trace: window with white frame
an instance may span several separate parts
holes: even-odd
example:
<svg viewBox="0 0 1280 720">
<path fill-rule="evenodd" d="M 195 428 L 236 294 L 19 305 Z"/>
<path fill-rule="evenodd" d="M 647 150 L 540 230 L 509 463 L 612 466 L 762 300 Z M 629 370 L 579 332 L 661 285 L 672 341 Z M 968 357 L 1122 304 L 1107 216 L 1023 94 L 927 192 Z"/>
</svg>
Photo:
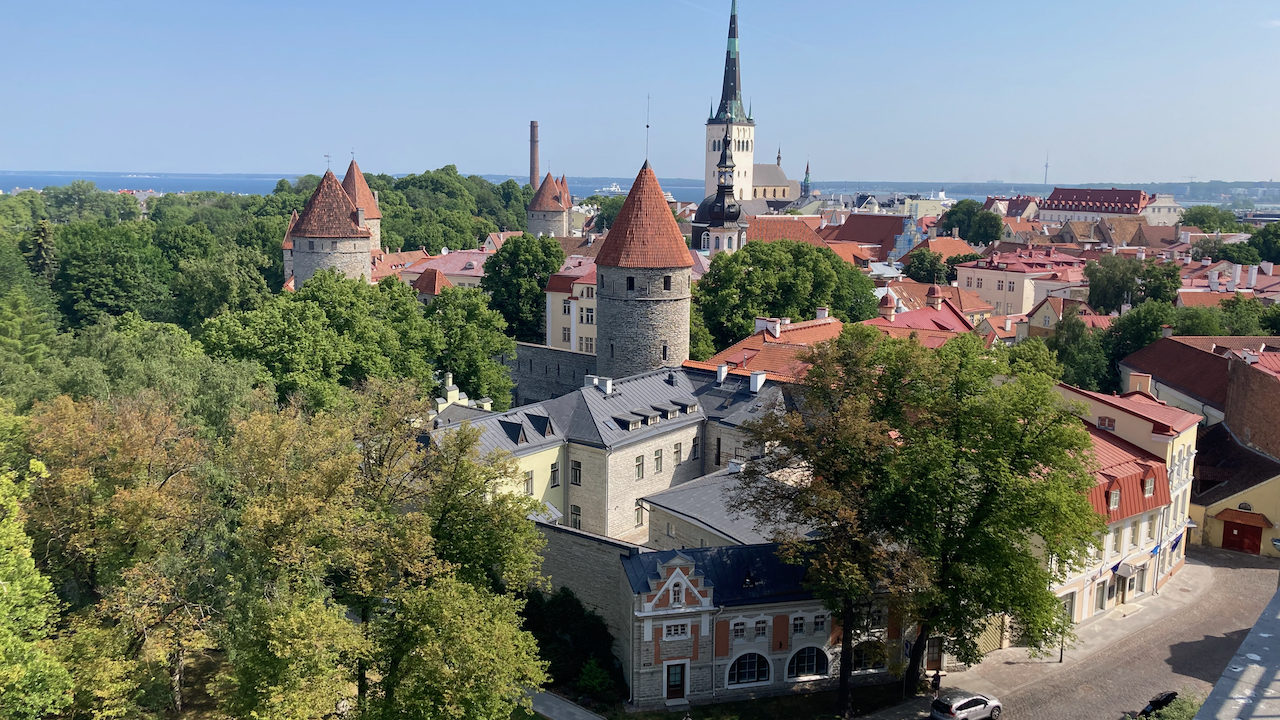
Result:
<svg viewBox="0 0 1280 720">
<path fill-rule="evenodd" d="M 581 510 L 579 506 L 575 505 L 570 505 L 570 526 L 575 529 L 581 529 Z"/>
<path fill-rule="evenodd" d="M 731 634 L 734 639 L 743 639 L 746 635 L 746 623 L 741 621 L 732 623 Z"/>
<path fill-rule="evenodd" d="M 1121 529 L 1117 527 L 1112 531 L 1112 546 L 1111 550 L 1112 554 L 1118 554 L 1121 550 L 1122 536 Z"/>
<path fill-rule="evenodd" d="M 676 624 L 668 624 L 664 626 L 664 639 L 674 639 L 688 637 L 689 633 L 689 625 L 686 623 L 680 623 Z"/>
<path fill-rule="evenodd" d="M 805 621 L 804 617 L 797 617 L 792 619 L 792 631 L 793 635 L 799 635 L 805 633 Z"/>
<path fill-rule="evenodd" d="M 1135 546 L 1139 545 L 1139 521 L 1135 520 L 1130 525 L 1130 545 Z"/>
<path fill-rule="evenodd" d="M 678 465 L 682 462 L 682 443 L 675 443 L 673 449 L 673 462 Z"/>
<path fill-rule="evenodd" d="M 673 605 L 683 605 L 684 601 L 684 588 L 682 583 L 677 582 L 673 584 L 671 592 L 671 600 Z"/>
<path fill-rule="evenodd" d="M 663 468 L 663 452 L 660 448 L 654 451 L 654 463 L 655 473 L 661 473 Z"/>
<path fill-rule="evenodd" d="M 582 467 L 580 461 L 571 461 L 571 471 L 570 484 L 577 486 L 581 486 L 582 482 L 581 483 Z"/>
<path fill-rule="evenodd" d="M 821 649 L 812 646 L 802 648 L 795 653 L 788 662 L 787 669 L 787 677 L 790 679 L 819 676 L 826 676 L 829 671 L 829 662 L 827 656 Z"/>
<path fill-rule="evenodd" d="M 674 531 L 672 522 L 666 522 L 666 537 L 674 537 Z"/>
<path fill-rule="evenodd" d="M 1143 481 L 1143 491 L 1144 497 L 1150 497 L 1154 495 L 1155 481 L 1155 476 L 1146 476 Z"/>
<path fill-rule="evenodd" d="M 639 480 L 644 478 L 644 455 L 638 455 L 635 459 L 635 479 Z"/>
<path fill-rule="evenodd" d="M 1119 508 L 1120 504 L 1120 490 L 1118 488 L 1108 491 L 1108 510 L 1115 510 Z"/>
<path fill-rule="evenodd" d="M 814 616 L 813 621 L 813 632 L 818 633 L 825 632 L 827 616 L 819 614 Z"/>
<path fill-rule="evenodd" d="M 568 327 L 562 327 L 562 342 L 567 343 L 571 343 L 571 329 Z"/>
<path fill-rule="evenodd" d="M 559 467 L 558 462 L 552 462 L 550 469 L 550 487 L 559 487 L 560 483 L 559 476 Z"/>
<path fill-rule="evenodd" d="M 567 299 L 562 301 L 562 315 L 571 315 L 571 301 Z"/>
<path fill-rule="evenodd" d="M 763 620 L 757 620 L 754 624 L 754 638 L 761 638 L 765 636 L 767 631 L 767 621 Z"/>
<path fill-rule="evenodd" d="M 534 475 L 533 471 L 525 471 L 524 476 L 524 484 L 525 494 L 531 496 L 534 494 Z"/>
</svg>

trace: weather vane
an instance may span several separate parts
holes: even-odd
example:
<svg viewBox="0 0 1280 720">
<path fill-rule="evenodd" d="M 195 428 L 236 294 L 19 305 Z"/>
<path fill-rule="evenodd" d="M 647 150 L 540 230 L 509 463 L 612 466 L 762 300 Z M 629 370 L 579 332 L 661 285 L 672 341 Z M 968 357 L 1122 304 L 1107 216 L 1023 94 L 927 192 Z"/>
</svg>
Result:
<svg viewBox="0 0 1280 720">
<path fill-rule="evenodd" d="M 329 153 L 325 153 L 324 156 L 326 159 L 326 170 L 331 169 L 331 156 Z"/>
</svg>

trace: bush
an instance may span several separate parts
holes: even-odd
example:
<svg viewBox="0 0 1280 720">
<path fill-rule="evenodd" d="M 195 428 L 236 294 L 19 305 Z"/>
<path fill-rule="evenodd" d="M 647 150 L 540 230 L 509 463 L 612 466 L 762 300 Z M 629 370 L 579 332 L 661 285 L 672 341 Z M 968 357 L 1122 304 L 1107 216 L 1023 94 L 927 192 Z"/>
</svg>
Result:
<svg viewBox="0 0 1280 720">
<path fill-rule="evenodd" d="M 574 687 L 599 699 L 605 699 L 624 685 L 620 666 L 612 654 L 614 639 L 600 616 L 586 608 L 570 590 L 563 588 L 549 595 L 537 592 L 531 594 L 524 609 L 525 627 L 537 640 L 541 657 L 548 663 L 552 686 Z"/>
<path fill-rule="evenodd" d="M 591 697 L 598 699 L 610 699 L 615 694 L 616 686 L 614 680 L 595 657 L 591 657 L 583 665 L 576 684 L 579 691 Z"/>
<path fill-rule="evenodd" d="M 1166 707 L 1154 713 L 1155 720 L 1192 720 L 1196 715 L 1203 702 L 1203 698 L 1193 695 L 1182 694 Z"/>
</svg>

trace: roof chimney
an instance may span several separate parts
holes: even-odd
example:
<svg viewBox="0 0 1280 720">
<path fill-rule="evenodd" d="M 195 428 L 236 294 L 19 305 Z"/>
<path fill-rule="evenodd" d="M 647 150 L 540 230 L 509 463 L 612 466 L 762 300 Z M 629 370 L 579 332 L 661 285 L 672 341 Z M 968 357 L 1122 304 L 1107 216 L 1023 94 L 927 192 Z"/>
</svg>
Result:
<svg viewBox="0 0 1280 720">
<path fill-rule="evenodd" d="M 762 371 L 752 371 L 750 375 L 750 390 L 753 394 L 759 392 L 763 386 L 767 376 L 766 372 Z"/>
<path fill-rule="evenodd" d="M 1251 288 L 1255 288 L 1257 284 L 1258 270 L 1258 265 L 1248 265 L 1247 282 L 1246 287 Z"/>
<path fill-rule="evenodd" d="M 365 213 L 364 208 L 357 207 L 356 212 L 356 222 L 359 227 L 365 227 Z"/>
<path fill-rule="evenodd" d="M 935 284 L 930 286 L 926 296 L 926 302 L 928 307 L 935 310 L 940 310 L 943 299 L 943 294 L 939 286 Z"/>
<path fill-rule="evenodd" d="M 1145 247 L 1139 246 L 1136 253 L 1136 256 L 1139 261 L 1142 261 L 1146 259 L 1146 251 Z"/>
<path fill-rule="evenodd" d="M 1011 317 L 1007 316 L 1004 319 L 1004 331 L 1008 332 L 1012 331 L 1012 324 L 1013 322 Z"/>
<path fill-rule="evenodd" d="M 829 317 L 829 308 L 825 306 L 819 306 L 816 310 L 815 319 L 824 319 Z"/>
<path fill-rule="evenodd" d="M 723 364 L 718 365 L 716 371 L 716 382 L 719 384 L 723 384 L 727 378 L 728 370 L 728 364 Z"/>
<path fill-rule="evenodd" d="M 1232 286 L 1238 286 L 1241 280 L 1242 272 L 1242 265 L 1233 262 L 1231 272 Z"/>
<path fill-rule="evenodd" d="M 600 378 L 595 375 L 588 374 L 584 376 L 584 381 L 583 388 L 595 387 L 597 385 Z"/>
<path fill-rule="evenodd" d="M 613 378 L 601 377 L 597 386 L 606 395 L 611 395 L 613 392 Z"/>
<path fill-rule="evenodd" d="M 1219 270 L 1212 270 L 1207 273 L 1208 281 L 1208 286 L 1210 291 L 1215 293 L 1219 291 Z"/>
<path fill-rule="evenodd" d="M 755 317 L 755 332 L 759 332 L 763 330 L 768 332 L 768 334 L 775 338 L 780 337 L 780 330 L 782 322 L 780 318 Z"/>
<path fill-rule="evenodd" d="M 1201 264 L 1203 267 L 1207 267 L 1211 265 L 1212 261 L 1210 257 L 1206 255 L 1201 260 Z"/>
<path fill-rule="evenodd" d="M 1173 326 L 1168 324 L 1161 325 L 1161 334 L 1163 338 L 1169 338 L 1173 336 Z"/>
<path fill-rule="evenodd" d="M 1274 264 L 1268 261 L 1262 261 L 1259 266 L 1262 274 L 1269 276 L 1273 274 Z"/>
<path fill-rule="evenodd" d="M 1129 385 L 1128 392 L 1138 391 L 1151 396 L 1152 375 L 1146 373 L 1132 372 L 1129 377 Z"/>
<path fill-rule="evenodd" d="M 889 322 L 893 322 L 896 311 L 896 303 L 894 297 L 887 292 L 882 298 L 879 303 L 878 309 L 880 317 L 887 319 Z"/>
<path fill-rule="evenodd" d="M 959 238 L 958 231 L 958 227 L 953 227 L 951 231 L 951 237 L 955 238 Z"/>
</svg>

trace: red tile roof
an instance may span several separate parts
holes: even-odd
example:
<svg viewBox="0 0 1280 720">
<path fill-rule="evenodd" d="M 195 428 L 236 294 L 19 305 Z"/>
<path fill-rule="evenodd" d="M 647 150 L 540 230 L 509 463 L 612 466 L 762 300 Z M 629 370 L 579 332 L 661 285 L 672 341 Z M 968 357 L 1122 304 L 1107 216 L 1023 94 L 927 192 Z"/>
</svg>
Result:
<svg viewBox="0 0 1280 720">
<path fill-rule="evenodd" d="M 1230 522 L 1259 528 L 1270 529 L 1276 527 L 1266 515 L 1261 513 L 1240 510 L 1235 508 L 1228 508 L 1220 511 L 1212 517 L 1225 522 Z"/>
<path fill-rule="evenodd" d="M 1152 199 L 1145 191 L 1137 190 L 1070 188 L 1056 188 L 1040 205 L 1040 211 L 1049 210 L 1086 212 L 1139 214 Z"/>
<path fill-rule="evenodd" d="M 856 243 L 850 242 L 827 241 L 825 245 L 845 261 L 854 265 L 862 266 L 874 259 L 872 252 Z"/>
<path fill-rule="evenodd" d="M 1092 445 L 1092 449 L 1099 466 L 1095 474 L 1096 484 L 1089 492 L 1089 498 L 1096 512 L 1112 523 L 1157 509 L 1170 503 L 1168 476 L 1164 462 L 1156 456 L 1108 432 L 1086 422 Z M 1107 492 L 1119 489 L 1119 506 L 1114 510 L 1110 510 Z M 1153 493 L 1149 496 L 1144 495 L 1144 479 L 1154 477 Z"/>
<path fill-rule="evenodd" d="M 290 275 L 283 285 L 283 290 L 287 292 L 292 292 L 296 291 L 296 281 L 294 275 Z"/>
<path fill-rule="evenodd" d="M 425 268 L 436 268 L 449 275 L 459 275 L 477 278 L 484 277 L 484 263 L 495 254 L 479 249 L 459 250 L 417 261 L 407 268 L 411 272 L 425 272 Z"/>
<path fill-rule="evenodd" d="M 911 254 L 919 250 L 927 250 L 941 255 L 944 261 L 952 257 L 972 254 L 976 254 L 977 250 L 962 240 L 948 235 L 931 238 L 925 238 L 902 257 L 901 261 L 905 263 Z"/>
<path fill-rule="evenodd" d="M 782 240 L 789 240 L 800 242 L 818 247 L 827 247 L 826 243 L 815 231 L 809 222 L 801 218 L 788 216 L 755 216 L 749 221 L 746 236 L 748 242 L 754 241 L 771 242 Z"/>
<path fill-rule="evenodd" d="M 370 237 L 370 230 L 359 227 L 356 222 L 356 207 L 331 171 L 326 171 L 317 188 L 307 203 L 291 231 L 294 236 L 317 238 L 345 238 Z"/>
<path fill-rule="evenodd" d="M 935 309 L 927 306 L 922 308 L 895 313 L 892 319 L 884 317 L 878 317 L 863 321 L 861 324 L 879 327 L 893 327 L 926 330 L 936 330 L 963 333 L 973 330 L 973 326 L 959 308 L 949 300 L 944 298 L 939 308 Z"/>
<path fill-rule="evenodd" d="M 571 200 L 565 186 L 548 172 L 529 204 L 529 211 L 550 212 L 560 212 L 569 210 L 571 206 Z"/>
<path fill-rule="evenodd" d="M 667 203 L 655 174 L 646 159 L 596 257 L 597 265 L 613 267 L 650 268 L 688 268 L 694 266 L 688 248 Z"/>
<path fill-rule="evenodd" d="M 823 228 L 822 236 L 826 241 L 843 242 L 854 242 L 864 246 L 876 246 L 878 250 L 874 259 L 885 260 L 894 247 L 896 237 L 904 232 L 905 223 L 911 220 L 910 216 L 863 213 L 855 213 L 849 215 L 841 225 Z"/>
<path fill-rule="evenodd" d="M 366 220 L 382 218 L 377 201 L 367 184 L 365 179 L 353 157 L 342 182 L 342 186 L 357 208 L 363 209 Z"/>
<path fill-rule="evenodd" d="M 573 285 L 577 283 L 588 282 L 594 283 L 596 275 L 596 265 L 591 259 L 579 258 L 568 263 L 549 278 L 546 291 L 573 294 Z M 590 280 L 585 279 L 590 275 Z"/>
<path fill-rule="evenodd" d="M 1151 396 L 1139 391 L 1128 392 L 1120 395 L 1102 393 L 1083 389 L 1060 383 L 1059 387 L 1069 394 L 1073 393 L 1101 403 L 1111 408 L 1148 421 L 1152 424 L 1152 434 L 1173 436 L 1196 426 L 1203 418 L 1199 415 L 1166 404 Z"/>
<path fill-rule="evenodd" d="M 432 256 L 423 249 L 397 252 L 387 252 L 379 248 L 371 250 L 372 267 L 370 281 L 375 283 L 386 277 L 398 275 L 400 271 L 405 269 L 419 261 L 428 259 Z"/>
<path fill-rule="evenodd" d="M 1177 304 L 1182 307 L 1216 307 L 1226 300 L 1233 299 L 1237 292 L 1217 292 L 1194 290 L 1179 290 Z M 1252 290 L 1242 289 L 1238 291 L 1243 295 L 1252 295 Z"/>
<path fill-rule="evenodd" d="M 931 285 L 907 279 L 889 281 L 886 286 L 901 303 L 911 310 L 927 307 L 927 294 Z M 993 311 L 994 307 L 972 291 L 966 290 L 950 285 L 938 286 L 946 299 L 966 314 Z"/>
<path fill-rule="evenodd" d="M 720 364 L 727 364 L 732 375 L 747 375 L 754 371 L 765 371 L 771 379 L 786 382 L 796 381 L 802 377 L 808 366 L 799 360 L 804 351 L 813 345 L 838 337 L 843 328 L 843 324 L 838 318 L 829 317 L 779 325 L 779 335 L 775 338 L 767 329 L 761 330 L 734 344 L 705 361 L 686 361 L 684 366 L 715 370 Z"/>
<path fill-rule="evenodd" d="M 1219 409 L 1224 408 L 1227 396 L 1229 362 L 1227 358 L 1185 342 L 1186 338 L 1161 338 L 1121 360 L 1121 364 L 1136 371 L 1152 375 L 1154 380 Z"/>
<path fill-rule="evenodd" d="M 432 296 L 437 296 L 445 289 L 454 286 L 441 271 L 435 268 L 427 268 L 412 282 L 411 287 L 420 294 Z"/>
</svg>

